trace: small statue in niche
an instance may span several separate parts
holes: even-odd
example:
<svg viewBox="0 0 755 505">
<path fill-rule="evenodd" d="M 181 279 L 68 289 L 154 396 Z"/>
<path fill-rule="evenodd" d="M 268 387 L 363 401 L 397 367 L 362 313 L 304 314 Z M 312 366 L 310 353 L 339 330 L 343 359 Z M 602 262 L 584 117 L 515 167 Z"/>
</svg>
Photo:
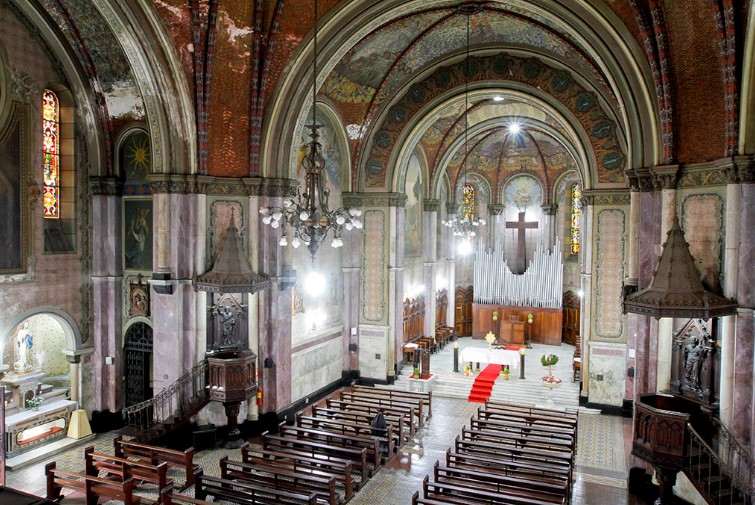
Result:
<svg viewBox="0 0 755 505">
<path fill-rule="evenodd" d="M 16 341 L 16 359 L 14 363 L 14 372 L 24 372 L 28 371 L 32 368 L 31 361 L 31 353 L 33 345 L 33 336 L 29 328 L 29 324 L 28 321 L 23 323 L 23 325 L 17 334 Z"/>
<path fill-rule="evenodd" d="M 686 384 L 690 389 L 700 390 L 700 386 L 699 382 L 701 361 L 703 357 L 704 350 L 700 342 L 698 336 L 691 336 L 687 345 L 684 350 L 684 365 Z"/>
<path fill-rule="evenodd" d="M 236 319 L 234 314 L 230 307 L 226 306 L 223 306 L 218 309 L 217 313 L 220 318 L 221 327 L 222 343 L 224 345 L 228 345 L 235 342 L 236 332 Z"/>
</svg>

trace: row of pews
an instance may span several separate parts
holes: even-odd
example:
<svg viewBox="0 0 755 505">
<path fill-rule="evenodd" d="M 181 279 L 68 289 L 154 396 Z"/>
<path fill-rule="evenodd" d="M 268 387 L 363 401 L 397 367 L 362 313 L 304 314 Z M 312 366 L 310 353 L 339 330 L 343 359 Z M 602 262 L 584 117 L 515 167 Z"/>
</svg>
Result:
<svg viewBox="0 0 755 505">
<path fill-rule="evenodd" d="M 570 501 L 572 488 L 574 460 L 577 445 L 577 411 L 571 410 L 547 409 L 487 401 L 472 418 L 469 428 L 464 427 L 446 453 L 445 461 L 436 461 L 431 479 L 429 475 L 424 478 L 421 498 L 419 490 L 412 498 L 412 505 L 439 505 L 444 504 L 477 505 L 481 503 L 519 505 L 567 505 Z"/>
<path fill-rule="evenodd" d="M 161 489 L 174 485 L 172 479 L 167 478 L 168 467 L 177 467 L 185 473 L 185 486 L 193 485 L 196 466 L 193 462 L 194 450 L 178 451 L 127 441 L 118 436 L 114 441 L 113 454 L 96 453 L 92 445 L 84 450 L 84 473 L 67 471 L 56 467 L 56 461 L 45 465 L 47 499 L 58 503 L 63 497 L 62 491 L 66 489 L 76 491 L 83 495 L 87 504 L 96 504 L 99 499 L 120 501 L 128 505 L 142 503 L 142 498 L 134 492 L 138 484 L 149 483 Z"/>
<path fill-rule="evenodd" d="M 137 505 L 154 500 L 136 492 L 143 482 L 160 491 L 159 503 L 201 505 L 222 501 L 248 505 L 284 504 L 288 505 L 309 504 L 340 505 L 349 501 L 360 488 L 396 454 L 400 446 L 412 438 L 432 414 L 432 393 L 407 392 L 378 387 L 355 386 L 314 406 L 309 414 L 298 413 L 292 426 L 282 422 L 274 433 L 263 433 L 259 443 L 242 445 L 238 462 L 226 456 L 219 460 L 219 477 L 208 475 L 193 461 L 195 450 L 177 451 L 115 438 L 113 455 L 96 453 L 93 446 L 84 450 L 84 474 L 57 468 L 54 462 L 47 465 L 47 499 L 60 502 L 64 489 L 75 490 L 84 496 L 87 504 L 110 500 Z M 185 483 L 179 487 L 168 475 L 169 467 L 179 467 L 185 476 Z M 193 497 L 180 493 L 193 485 Z"/>
</svg>

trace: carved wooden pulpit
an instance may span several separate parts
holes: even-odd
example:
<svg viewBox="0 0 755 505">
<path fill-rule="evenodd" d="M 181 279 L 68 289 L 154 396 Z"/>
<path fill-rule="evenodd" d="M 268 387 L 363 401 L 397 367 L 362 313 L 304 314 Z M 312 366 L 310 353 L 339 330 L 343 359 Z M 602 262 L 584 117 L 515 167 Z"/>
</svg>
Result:
<svg viewBox="0 0 755 505">
<path fill-rule="evenodd" d="M 255 371 L 256 355 L 250 351 L 242 351 L 238 352 L 218 352 L 207 355 L 209 397 L 210 401 L 218 401 L 223 403 L 228 420 L 229 432 L 224 448 L 237 448 L 244 444 L 238 425 L 238 416 L 241 402 L 247 400 L 256 394 Z"/>
</svg>

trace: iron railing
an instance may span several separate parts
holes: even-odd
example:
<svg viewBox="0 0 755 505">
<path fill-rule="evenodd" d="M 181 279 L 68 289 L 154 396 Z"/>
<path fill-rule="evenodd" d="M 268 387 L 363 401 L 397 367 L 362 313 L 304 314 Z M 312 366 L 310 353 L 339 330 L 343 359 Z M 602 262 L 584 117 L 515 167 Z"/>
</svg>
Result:
<svg viewBox="0 0 755 505">
<path fill-rule="evenodd" d="M 207 361 L 204 360 L 171 385 L 150 399 L 123 409 L 123 416 L 125 424 L 136 429 L 145 434 L 156 431 L 158 425 L 164 426 L 182 419 L 193 412 L 208 401 L 207 380 Z"/>
<path fill-rule="evenodd" d="M 686 425 L 689 433 L 689 449 L 686 455 L 685 472 L 698 489 L 714 503 L 720 505 L 751 504 L 755 495 L 755 491 L 751 484 L 751 461 L 749 455 L 736 441 L 731 434 L 720 423 L 716 423 L 717 430 L 713 443 L 719 450 L 714 450 L 690 424 Z"/>
</svg>

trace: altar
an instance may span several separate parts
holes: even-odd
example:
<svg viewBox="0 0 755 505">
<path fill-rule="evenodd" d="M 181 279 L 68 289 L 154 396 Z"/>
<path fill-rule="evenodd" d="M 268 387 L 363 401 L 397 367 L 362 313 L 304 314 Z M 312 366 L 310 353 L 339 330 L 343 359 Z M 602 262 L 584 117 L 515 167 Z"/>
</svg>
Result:
<svg viewBox="0 0 755 505">
<path fill-rule="evenodd" d="M 56 400 L 49 403 L 40 405 L 38 408 L 25 410 L 5 416 L 6 428 L 5 437 L 6 457 L 8 458 L 58 439 L 66 437 L 69 420 L 72 412 L 77 409 L 77 402 L 69 400 Z"/>
<path fill-rule="evenodd" d="M 469 362 L 476 363 L 481 363 L 505 365 L 512 370 L 517 369 L 520 361 L 520 353 L 517 351 L 501 349 L 494 349 L 490 350 L 482 348 L 472 347 L 464 348 L 460 353 L 460 362 L 465 363 Z"/>
</svg>

